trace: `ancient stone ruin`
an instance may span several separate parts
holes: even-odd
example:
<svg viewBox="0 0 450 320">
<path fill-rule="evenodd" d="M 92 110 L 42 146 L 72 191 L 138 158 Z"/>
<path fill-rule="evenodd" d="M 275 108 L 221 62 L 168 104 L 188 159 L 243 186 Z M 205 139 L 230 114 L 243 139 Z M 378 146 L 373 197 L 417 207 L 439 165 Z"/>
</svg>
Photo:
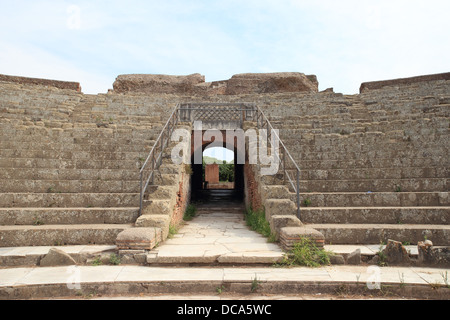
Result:
<svg viewBox="0 0 450 320">
<path fill-rule="evenodd" d="M 207 83 L 204 76 L 197 74 L 185 76 L 151 75 L 119 75 L 113 85 L 115 93 L 132 93 L 159 94 L 171 94 L 201 96 L 230 95 L 257 94 L 297 92 L 318 92 L 318 82 L 316 76 L 307 76 L 301 73 L 272 73 L 268 74 L 242 74 L 236 75 L 228 80 Z"/>
<path fill-rule="evenodd" d="M 238 166 L 236 187 L 243 196 L 245 206 L 263 210 L 280 246 L 288 251 L 302 236 L 310 237 L 320 247 L 328 244 L 376 246 L 390 242 L 386 252 L 396 253 L 392 261 L 409 262 L 401 243 L 419 247 L 418 263 L 437 265 L 448 262 L 450 204 L 449 193 L 449 131 L 450 75 L 443 74 L 362 84 L 360 94 L 345 95 L 328 90 L 320 93 L 316 76 L 294 73 L 240 74 L 228 80 L 209 83 L 199 74 L 184 76 L 150 75 L 120 75 L 108 94 L 86 95 L 78 83 L 4 76 L 0 76 L 0 247 L 92 245 L 108 245 L 130 263 L 149 264 L 148 252 L 168 237 L 171 226 L 181 221 L 199 180 L 195 166 L 172 163 L 170 155 L 175 143 L 169 141 L 162 152 L 149 157 L 150 151 L 159 147 L 164 129 L 173 126 L 193 132 L 192 111 L 197 102 L 197 109 L 214 108 L 214 112 L 229 105 L 238 110 L 236 122 L 240 128 L 260 130 L 258 115 L 265 114 L 268 123 L 279 130 L 281 140 L 300 170 L 297 185 L 295 173 L 288 178 L 283 170 L 272 176 L 261 175 L 262 166 L 250 164 L 244 149 L 245 164 Z M 37 264 L 54 260 L 71 260 L 54 250 L 46 260 L 43 256 L 4 258 L 0 266 Z M 334 261 L 357 263 L 364 251 Z M 140 174 L 159 155 L 157 169 Z M 142 189 L 142 174 L 151 174 L 148 187 Z M 72 257 L 79 263 L 84 263 L 91 257 L 82 254 Z M 182 144 L 190 157 L 192 136 Z"/>
</svg>

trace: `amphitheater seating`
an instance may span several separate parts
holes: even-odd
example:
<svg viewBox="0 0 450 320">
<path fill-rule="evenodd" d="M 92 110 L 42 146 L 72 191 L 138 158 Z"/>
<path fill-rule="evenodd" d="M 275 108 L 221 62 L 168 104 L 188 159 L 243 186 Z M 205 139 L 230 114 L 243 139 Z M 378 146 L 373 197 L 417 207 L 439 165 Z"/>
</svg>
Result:
<svg viewBox="0 0 450 320">
<path fill-rule="evenodd" d="M 0 83 L 0 233 L 0 247 L 102 244 L 115 244 L 117 234 L 133 225 L 138 216 L 139 196 L 139 169 L 159 134 L 170 108 L 153 100 L 149 103 L 144 96 L 132 97 L 106 95 L 90 96 L 72 91 L 38 86 L 30 86 L 7 83 Z"/>
<path fill-rule="evenodd" d="M 427 238 L 437 245 L 450 245 L 449 154 L 449 127 L 450 81 L 434 81 L 382 88 L 351 96 L 333 93 L 294 93 L 207 97 L 212 102 L 253 102 L 260 106 L 280 133 L 282 139 L 301 168 L 302 221 L 323 233 L 328 244 L 376 244 L 391 239 L 414 244 Z M 115 94 L 85 95 L 79 92 L 48 87 L 0 82 L 0 247 L 93 244 L 114 244 L 117 234 L 133 226 L 138 216 L 139 196 L 139 169 L 176 104 L 188 101 L 205 101 L 203 97 L 185 97 L 173 95 Z M 173 201 L 170 185 L 173 174 L 170 164 L 165 163 L 159 187 L 150 188 L 156 200 Z"/>
<path fill-rule="evenodd" d="M 425 239 L 432 240 L 435 245 L 449 245 L 450 220 L 449 187 L 448 181 L 450 164 L 449 149 L 450 81 L 437 81 L 398 87 L 387 87 L 354 96 L 346 96 L 330 93 L 322 93 L 318 95 L 306 95 L 293 107 L 283 108 L 284 101 L 273 102 L 263 108 L 276 128 L 280 129 L 281 138 L 302 170 L 301 177 L 302 221 L 323 233 L 328 243 L 337 244 L 375 244 L 392 239 L 414 244 Z M 295 194 L 290 196 L 295 202 Z"/>
</svg>

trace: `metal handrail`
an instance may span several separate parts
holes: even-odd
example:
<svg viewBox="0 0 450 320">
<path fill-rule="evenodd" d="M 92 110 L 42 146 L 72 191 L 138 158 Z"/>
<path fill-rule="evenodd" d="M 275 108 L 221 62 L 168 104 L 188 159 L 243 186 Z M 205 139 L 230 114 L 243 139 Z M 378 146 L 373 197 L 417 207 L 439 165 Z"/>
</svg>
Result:
<svg viewBox="0 0 450 320">
<path fill-rule="evenodd" d="M 163 154 L 169 142 L 174 129 L 179 122 L 179 118 L 178 114 L 180 105 L 178 104 L 175 108 L 161 132 L 146 160 L 140 170 L 140 201 L 139 216 L 142 215 L 144 196 L 147 189 L 150 183 L 154 179 L 155 171 L 158 170 L 162 163 Z M 147 169 L 149 169 L 148 177 L 144 178 L 145 173 Z M 151 166 L 150 168 L 146 167 Z"/>
<path fill-rule="evenodd" d="M 271 135 L 273 134 L 278 141 L 282 151 L 280 156 L 277 152 L 275 155 L 281 166 L 285 183 L 286 179 L 292 187 L 296 194 L 297 216 L 301 221 L 300 200 L 300 169 L 296 162 L 264 113 L 259 106 L 252 104 L 214 103 L 211 105 L 229 107 L 240 107 L 237 111 L 256 112 L 257 129 L 262 129 L 266 128 L 268 132 L 267 139 L 267 146 L 271 146 Z M 140 170 L 140 204 L 139 215 L 142 215 L 144 196 L 147 189 L 150 183 L 154 179 L 155 171 L 158 170 L 162 163 L 163 154 L 169 142 L 174 129 L 180 121 L 186 121 L 181 119 L 181 111 L 186 110 L 194 111 L 198 109 L 192 106 L 200 107 L 205 106 L 209 106 L 212 104 L 204 103 L 193 103 L 189 104 L 190 108 L 184 108 L 185 104 L 178 104 L 175 108 L 161 132 L 146 160 Z M 295 177 L 291 177 L 289 171 L 295 171 Z M 252 120 L 255 120 L 255 116 L 251 115 Z M 287 160 L 291 165 L 288 169 Z M 145 177 L 146 171 L 149 171 L 147 177 Z"/>
<path fill-rule="evenodd" d="M 259 106 L 255 106 L 257 111 L 256 120 L 258 129 L 266 128 L 269 133 L 267 136 L 267 145 L 271 144 L 271 140 L 268 136 L 274 134 L 280 145 L 283 152 L 281 157 L 277 152 L 275 154 L 282 168 L 285 183 L 287 178 L 289 182 L 296 194 L 297 216 L 301 221 L 300 196 L 300 169 L 296 162 L 283 142 L 274 129 L 272 125 Z M 290 160 L 290 164 L 294 167 L 290 168 L 286 167 L 286 160 Z M 291 178 L 289 171 L 290 170 L 295 172 L 295 178 Z M 292 180 L 295 179 L 295 181 Z"/>
</svg>

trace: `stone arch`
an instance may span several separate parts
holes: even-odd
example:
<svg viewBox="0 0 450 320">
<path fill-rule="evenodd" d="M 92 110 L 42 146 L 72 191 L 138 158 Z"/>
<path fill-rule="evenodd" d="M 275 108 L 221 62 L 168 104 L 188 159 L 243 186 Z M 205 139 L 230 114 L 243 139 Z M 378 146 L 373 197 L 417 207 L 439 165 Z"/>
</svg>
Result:
<svg viewBox="0 0 450 320">
<path fill-rule="evenodd" d="M 214 147 L 222 147 L 230 150 L 234 152 L 235 174 L 235 189 L 237 194 L 243 194 L 244 188 L 244 164 L 240 164 L 237 160 L 240 158 L 245 160 L 245 148 L 240 147 L 235 139 L 233 148 L 227 145 L 226 138 L 227 131 L 223 130 L 217 130 L 216 132 L 221 134 L 214 138 L 219 138 L 217 139 L 205 139 L 205 131 L 201 131 L 202 142 L 196 146 L 195 139 L 195 131 L 192 132 L 191 159 L 191 165 L 193 170 L 192 183 L 192 192 L 194 193 L 199 190 L 203 190 L 202 164 L 195 161 L 195 155 L 197 151 L 202 154 L 208 146 L 214 144 Z M 200 135 L 200 132 L 196 133 Z"/>
</svg>

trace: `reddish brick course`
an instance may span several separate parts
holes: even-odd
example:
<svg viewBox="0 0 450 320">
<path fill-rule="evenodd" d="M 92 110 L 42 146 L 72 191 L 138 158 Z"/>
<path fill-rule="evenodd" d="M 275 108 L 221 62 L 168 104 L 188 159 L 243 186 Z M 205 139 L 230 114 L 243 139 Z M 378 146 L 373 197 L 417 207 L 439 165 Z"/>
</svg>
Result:
<svg viewBox="0 0 450 320">
<path fill-rule="evenodd" d="M 255 177 L 252 166 L 250 164 L 246 163 L 244 166 L 244 172 L 247 183 L 247 188 L 248 202 L 251 206 L 252 210 L 258 211 L 259 210 L 263 209 L 262 203 L 261 201 L 261 197 L 258 190 L 258 184 L 255 178 Z"/>
</svg>

